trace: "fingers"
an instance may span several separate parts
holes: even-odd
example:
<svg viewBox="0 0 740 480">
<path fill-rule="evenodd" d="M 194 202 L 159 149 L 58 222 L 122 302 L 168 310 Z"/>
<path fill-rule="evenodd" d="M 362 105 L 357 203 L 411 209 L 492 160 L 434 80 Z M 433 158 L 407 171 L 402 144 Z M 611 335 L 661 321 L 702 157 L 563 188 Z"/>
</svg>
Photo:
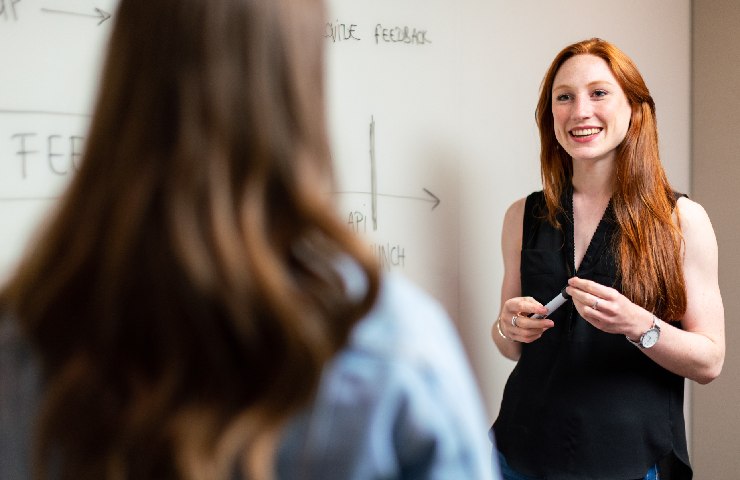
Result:
<svg viewBox="0 0 740 480">
<path fill-rule="evenodd" d="M 544 315 L 548 313 L 546 308 L 542 304 L 532 297 L 517 297 L 509 300 L 505 303 L 505 307 L 502 313 L 502 317 L 507 316 L 503 314 L 509 314 L 509 320 L 511 320 L 511 316 L 515 314 L 521 316 L 529 316 L 533 314 L 542 314 Z"/>
<path fill-rule="evenodd" d="M 525 326 L 510 327 L 509 332 L 510 338 L 523 343 L 530 343 L 540 338 L 544 333 L 546 331 L 554 325 L 554 324 L 547 326 L 537 326 L 533 328 Z M 543 320 L 529 320 L 532 321 L 543 322 Z"/>
<path fill-rule="evenodd" d="M 506 301 L 504 307 L 498 320 L 498 326 L 506 338 L 523 343 L 530 343 L 540 338 L 545 331 L 554 326 L 554 321 L 547 319 L 534 319 L 529 316 L 533 314 L 545 315 L 548 313 L 546 308 L 539 302 L 532 297 L 516 297 Z"/>
<path fill-rule="evenodd" d="M 499 328 L 501 328 L 507 338 L 524 343 L 530 343 L 540 338 L 545 331 L 554 326 L 554 321 L 547 319 L 533 319 L 524 315 L 514 314 L 510 318 L 502 317 L 499 320 Z"/>
<path fill-rule="evenodd" d="M 549 319 L 534 319 L 527 316 L 517 316 L 517 321 L 509 325 L 514 328 L 525 331 L 539 331 L 543 332 L 549 328 L 554 327 L 554 322 Z"/>
<path fill-rule="evenodd" d="M 614 290 L 610 288 L 592 281 L 574 277 L 569 280 L 569 286 L 565 289 L 571 297 L 582 316 L 588 315 L 592 315 L 596 312 L 610 312 L 613 305 Z"/>
<path fill-rule="evenodd" d="M 627 333 L 633 320 L 637 316 L 636 305 L 613 288 L 602 285 L 595 282 L 574 277 L 569 280 L 569 285 L 566 290 L 571 296 L 575 306 L 581 317 L 600 330 L 609 333 Z"/>
</svg>

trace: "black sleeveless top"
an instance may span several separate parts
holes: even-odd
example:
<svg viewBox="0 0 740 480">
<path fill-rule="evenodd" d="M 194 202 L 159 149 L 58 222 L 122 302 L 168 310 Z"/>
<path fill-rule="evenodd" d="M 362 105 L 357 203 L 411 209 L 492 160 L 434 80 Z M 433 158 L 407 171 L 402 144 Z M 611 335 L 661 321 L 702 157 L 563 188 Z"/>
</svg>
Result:
<svg viewBox="0 0 740 480">
<path fill-rule="evenodd" d="M 625 480 L 642 478 L 650 467 L 659 462 L 672 465 L 673 478 L 691 478 L 685 434 L 683 411 L 684 378 L 672 373 L 655 363 L 623 336 L 602 332 L 580 317 L 572 302 L 568 301 L 550 316 L 556 325 L 535 342 L 522 345 L 521 357 L 506 383 L 499 416 L 492 427 L 498 447 L 511 467 L 523 474 L 550 480 Z M 577 272 L 574 267 L 572 189 L 566 189 L 562 199 L 564 211 L 558 218 L 563 229 L 556 229 L 547 222 L 543 192 L 532 193 L 526 200 L 521 258 L 521 287 L 523 296 L 531 296 L 544 304 L 554 297 L 574 275 L 622 290 L 618 277 L 617 259 L 611 246 L 618 227 L 610 204 L 595 232 Z"/>
</svg>

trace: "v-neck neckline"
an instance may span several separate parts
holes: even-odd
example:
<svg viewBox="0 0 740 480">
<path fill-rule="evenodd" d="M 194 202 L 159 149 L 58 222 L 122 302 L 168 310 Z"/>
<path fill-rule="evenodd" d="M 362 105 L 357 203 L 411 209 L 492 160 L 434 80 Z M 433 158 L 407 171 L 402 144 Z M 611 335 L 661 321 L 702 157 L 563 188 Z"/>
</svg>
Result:
<svg viewBox="0 0 740 480">
<path fill-rule="evenodd" d="M 575 229 L 574 205 L 573 198 L 574 190 L 572 184 L 564 190 L 562 199 L 565 206 L 564 212 L 566 219 L 565 225 L 566 243 L 569 253 L 567 260 L 567 264 L 569 276 L 583 275 L 584 273 L 588 273 L 589 269 L 602 251 L 606 245 L 607 224 L 607 220 L 612 217 L 612 204 L 611 197 L 590 240 L 583 257 L 577 270 L 575 266 L 575 241 L 574 237 Z"/>
</svg>

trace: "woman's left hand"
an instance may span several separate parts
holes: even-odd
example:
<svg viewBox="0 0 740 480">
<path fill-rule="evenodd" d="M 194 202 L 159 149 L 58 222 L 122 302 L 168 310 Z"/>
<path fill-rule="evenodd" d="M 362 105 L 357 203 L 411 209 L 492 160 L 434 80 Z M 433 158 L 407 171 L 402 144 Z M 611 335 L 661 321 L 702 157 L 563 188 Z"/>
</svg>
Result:
<svg viewBox="0 0 740 480">
<path fill-rule="evenodd" d="M 632 302 L 614 288 L 608 287 L 593 281 L 574 277 L 569 279 L 566 291 L 570 294 L 577 310 L 582 317 L 596 328 L 608 333 L 625 335 L 632 339 L 637 339 L 652 326 L 652 313 L 637 305 Z"/>
<path fill-rule="evenodd" d="M 725 355 L 725 328 L 724 309 L 718 281 L 718 254 L 716 238 L 710 221 L 703 207 L 685 197 L 678 198 L 676 214 L 680 216 L 683 247 L 679 253 L 683 259 L 682 273 L 684 277 L 687 304 L 682 314 L 661 324 L 660 340 L 654 347 L 640 350 L 662 367 L 674 373 L 702 384 L 712 382 L 721 372 Z M 605 332 L 624 335 L 635 341 L 653 325 L 653 314 L 632 302 L 614 289 L 595 282 L 574 277 L 569 280 L 567 289 L 580 315 L 595 327 Z M 680 326 L 674 326 L 672 322 L 680 322 Z"/>
</svg>

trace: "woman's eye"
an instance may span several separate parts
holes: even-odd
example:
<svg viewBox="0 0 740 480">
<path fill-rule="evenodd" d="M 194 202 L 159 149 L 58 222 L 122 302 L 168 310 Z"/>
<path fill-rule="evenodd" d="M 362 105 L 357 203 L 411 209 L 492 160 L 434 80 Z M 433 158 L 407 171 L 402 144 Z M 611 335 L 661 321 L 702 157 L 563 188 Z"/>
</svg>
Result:
<svg viewBox="0 0 740 480">
<path fill-rule="evenodd" d="M 596 97 L 603 97 L 607 95 L 608 93 L 607 91 L 603 90 L 595 90 L 593 94 Z"/>
<path fill-rule="evenodd" d="M 570 100 L 571 96 L 568 94 L 560 94 L 556 96 L 556 100 L 560 102 Z"/>
</svg>

